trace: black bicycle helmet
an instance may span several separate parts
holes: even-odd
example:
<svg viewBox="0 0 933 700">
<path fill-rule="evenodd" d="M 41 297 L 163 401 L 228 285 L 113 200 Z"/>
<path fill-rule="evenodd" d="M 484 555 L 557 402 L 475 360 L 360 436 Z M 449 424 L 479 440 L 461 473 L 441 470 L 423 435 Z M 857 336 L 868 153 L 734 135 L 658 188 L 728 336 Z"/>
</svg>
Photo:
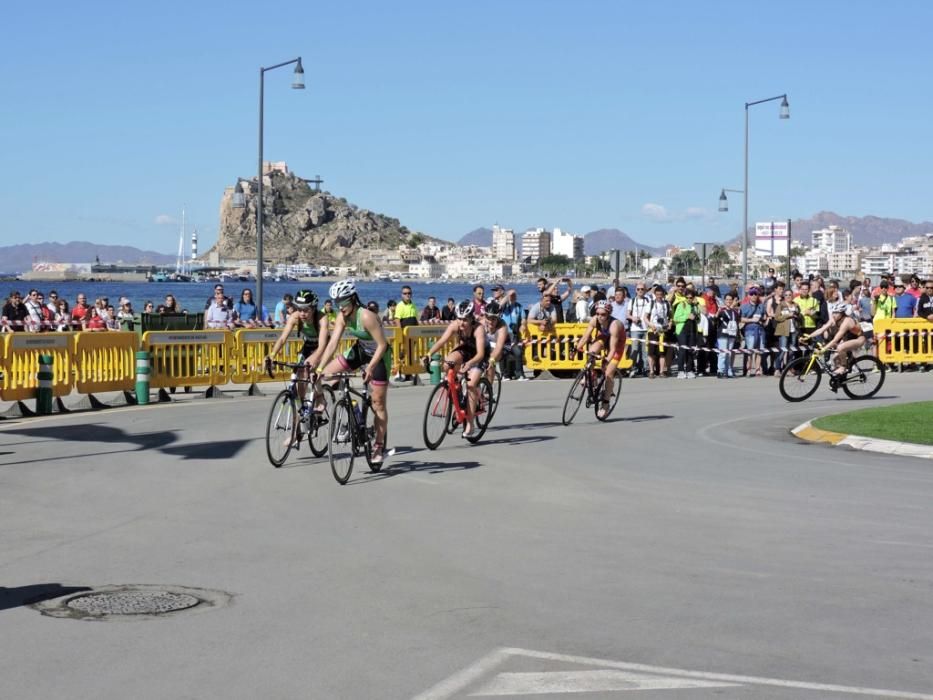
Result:
<svg viewBox="0 0 933 700">
<path fill-rule="evenodd" d="M 298 309 L 304 309 L 317 306 L 318 302 L 318 296 L 313 290 L 307 289 L 302 289 L 297 292 L 293 301 L 294 306 Z"/>
<path fill-rule="evenodd" d="M 502 308 L 498 301 L 492 300 L 487 303 L 484 309 L 484 315 L 488 317 L 492 317 L 499 318 L 502 313 Z"/>
</svg>

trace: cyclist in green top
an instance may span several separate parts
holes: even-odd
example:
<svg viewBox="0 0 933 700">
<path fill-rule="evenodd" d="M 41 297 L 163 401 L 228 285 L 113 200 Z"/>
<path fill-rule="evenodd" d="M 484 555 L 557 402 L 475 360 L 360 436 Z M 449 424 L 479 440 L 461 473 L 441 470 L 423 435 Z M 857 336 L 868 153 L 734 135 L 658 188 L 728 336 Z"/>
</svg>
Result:
<svg viewBox="0 0 933 700">
<path fill-rule="evenodd" d="M 391 353 L 379 316 L 363 307 L 352 280 L 342 280 L 331 286 L 329 293 L 339 311 L 328 343 L 320 359 L 322 363 L 333 357 L 325 367 L 318 366 L 318 375 L 352 370 L 363 367 L 363 381 L 372 384 L 371 397 L 375 418 L 375 436 L 372 461 L 377 464 L 382 462 L 388 418 L 387 409 L 387 398 L 388 380 L 392 360 Z M 356 338 L 356 342 L 342 355 L 333 356 L 344 332 Z"/>
<path fill-rule="evenodd" d="M 297 332 L 299 338 L 304 341 L 299 358 L 299 362 L 303 361 L 307 369 L 299 371 L 299 378 L 306 378 L 308 369 L 316 368 L 322 356 L 322 351 L 328 340 L 328 320 L 324 313 L 318 310 L 318 297 L 314 291 L 307 289 L 297 291 L 293 301 L 296 310 L 288 315 L 281 334 L 264 359 L 264 363 L 268 366 L 289 338 L 293 331 Z M 297 388 L 300 397 L 303 401 L 307 385 L 303 382 L 299 382 Z M 323 395 L 318 392 L 321 403 L 313 408 L 317 411 L 324 410 Z"/>
</svg>

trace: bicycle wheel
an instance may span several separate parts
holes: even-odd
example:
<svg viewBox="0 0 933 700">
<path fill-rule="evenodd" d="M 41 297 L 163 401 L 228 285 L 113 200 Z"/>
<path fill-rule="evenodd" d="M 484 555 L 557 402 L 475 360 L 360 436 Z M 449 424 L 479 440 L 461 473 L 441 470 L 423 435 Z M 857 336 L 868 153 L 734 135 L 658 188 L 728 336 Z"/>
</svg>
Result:
<svg viewBox="0 0 933 700">
<path fill-rule="evenodd" d="M 295 441 L 298 419 L 296 402 L 293 396 L 288 392 L 283 390 L 276 397 L 270 409 L 266 432 L 266 443 L 268 459 L 277 468 L 283 465 L 287 458 Z"/>
<path fill-rule="evenodd" d="M 316 412 L 312 414 L 310 430 L 308 436 L 309 444 L 312 454 L 316 457 L 321 457 L 327 452 L 329 441 L 329 428 L 328 430 L 329 419 L 335 400 L 334 393 L 331 387 L 326 386 L 322 387 L 325 407 L 322 412 Z"/>
<path fill-rule="evenodd" d="M 494 381 L 492 382 L 493 396 L 490 406 L 490 414 L 489 419 L 491 420 L 498 408 L 501 394 L 502 384 L 502 376 L 497 367 L 494 376 Z"/>
<path fill-rule="evenodd" d="M 331 413 L 329 429 L 329 462 L 335 479 L 341 484 L 346 484 L 352 472 L 355 455 L 356 427 L 352 407 L 349 400 L 344 398 L 336 402 Z"/>
<path fill-rule="evenodd" d="M 479 380 L 478 387 L 479 393 L 478 398 L 477 413 L 474 417 L 474 431 L 466 440 L 472 444 L 476 444 L 484 435 L 492 418 L 491 407 L 493 403 L 493 388 L 490 382 L 484 376 Z"/>
<path fill-rule="evenodd" d="M 565 426 L 570 425 L 577 413 L 583 401 L 584 396 L 587 390 L 586 383 L 586 371 L 588 370 L 583 369 L 575 376 L 565 401 L 562 417 L 562 421 Z"/>
<path fill-rule="evenodd" d="M 812 396 L 819 386 L 822 375 L 822 370 L 819 364 L 814 360 L 811 366 L 811 357 L 805 356 L 796 359 L 787 365 L 782 372 L 779 382 L 779 390 L 783 398 L 790 402 L 800 402 Z"/>
<path fill-rule="evenodd" d="M 886 373 L 884 364 L 872 356 L 864 355 L 850 361 L 847 375 L 843 381 L 842 386 L 843 391 L 852 399 L 866 399 L 875 395 L 881 388 L 884 382 Z"/>
<path fill-rule="evenodd" d="M 618 369 L 617 369 L 613 379 L 613 383 L 612 392 L 610 396 L 608 409 L 604 417 L 599 417 L 599 410 L 601 403 L 597 400 L 596 407 L 596 415 L 597 419 L 604 422 L 609 418 L 620 398 L 622 386 L 622 377 Z"/>
<path fill-rule="evenodd" d="M 451 422 L 452 406 L 446 381 L 443 381 L 436 386 L 430 395 L 426 407 L 423 422 L 423 436 L 425 444 L 428 449 L 434 450 L 438 448 L 448 432 L 448 426 Z"/>
<path fill-rule="evenodd" d="M 383 466 L 383 462 L 373 462 L 372 458 L 376 432 L 375 423 L 375 412 L 371 405 L 366 405 L 363 410 L 365 431 L 364 453 L 371 472 L 379 472 Z M 387 444 L 388 433 L 386 429 L 385 440 Z M 383 450 L 385 450 L 385 444 L 383 444 Z"/>
</svg>

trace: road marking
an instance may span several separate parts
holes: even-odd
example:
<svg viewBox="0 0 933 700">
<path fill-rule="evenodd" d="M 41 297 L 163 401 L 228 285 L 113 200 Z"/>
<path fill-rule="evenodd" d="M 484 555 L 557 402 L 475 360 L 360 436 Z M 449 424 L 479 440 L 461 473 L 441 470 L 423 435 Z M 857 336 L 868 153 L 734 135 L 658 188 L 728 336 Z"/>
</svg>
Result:
<svg viewBox="0 0 933 700">
<path fill-rule="evenodd" d="M 654 677 L 659 682 L 672 682 L 676 679 L 713 682 L 716 686 L 693 686 L 689 687 L 765 686 L 832 693 L 843 693 L 901 700 L 933 700 L 933 694 L 855 686 L 819 683 L 772 678 L 690 670 L 537 651 L 519 648 L 499 648 L 417 696 L 412 700 L 448 700 L 514 657 L 527 658 L 570 664 L 601 667 L 602 671 L 624 671 L 637 678 Z M 509 683 L 514 687 L 531 687 L 532 681 L 546 683 L 548 672 L 534 673 L 501 673 L 473 695 L 479 696 L 490 689 L 507 688 Z M 561 690 L 538 690 L 533 692 L 550 693 L 590 692 L 582 688 Z M 597 683 L 600 677 L 582 676 L 584 682 Z M 649 689 L 631 686 L 617 690 Z M 602 680 L 608 683 L 611 676 L 602 675 Z M 553 683 L 559 683 L 558 675 L 553 676 Z M 623 680 L 618 676 L 613 676 L 613 682 Z M 498 692 L 499 695 L 518 694 Z M 628 680 L 632 685 L 637 680 Z"/>
<path fill-rule="evenodd" d="M 702 688 L 731 687 L 739 684 L 690 679 L 648 675 L 616 670 L 597 670 L 593 671 L 576 671 L 501 673 L 472 696 L 495 696 L 612 691 L 694 689 Z"/>
</svg>

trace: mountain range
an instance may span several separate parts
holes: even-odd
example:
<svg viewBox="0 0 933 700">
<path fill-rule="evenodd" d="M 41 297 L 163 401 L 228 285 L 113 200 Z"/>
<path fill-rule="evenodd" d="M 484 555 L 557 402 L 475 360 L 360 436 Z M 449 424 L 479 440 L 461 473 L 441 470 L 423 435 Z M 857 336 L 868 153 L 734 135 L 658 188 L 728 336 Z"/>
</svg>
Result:
<svg viewBox="0 0 933 700">
<path fill-rule="evenodd" d="M 105 263 L 114 263 L 166 265 L 175 263 L 176 256 L 122 245 L 104 245 L 83 241 L 75 241 L 67 243 L 55 243 L 49 242 L 34 244 L 20 244 L 8 246 L 0 246 L 0 272 L 10 273 L 15 272 L 24 272 L 32 269 L 33 262 L 82 263 L 94 263 L 96 258 Z"/>
</svg>

